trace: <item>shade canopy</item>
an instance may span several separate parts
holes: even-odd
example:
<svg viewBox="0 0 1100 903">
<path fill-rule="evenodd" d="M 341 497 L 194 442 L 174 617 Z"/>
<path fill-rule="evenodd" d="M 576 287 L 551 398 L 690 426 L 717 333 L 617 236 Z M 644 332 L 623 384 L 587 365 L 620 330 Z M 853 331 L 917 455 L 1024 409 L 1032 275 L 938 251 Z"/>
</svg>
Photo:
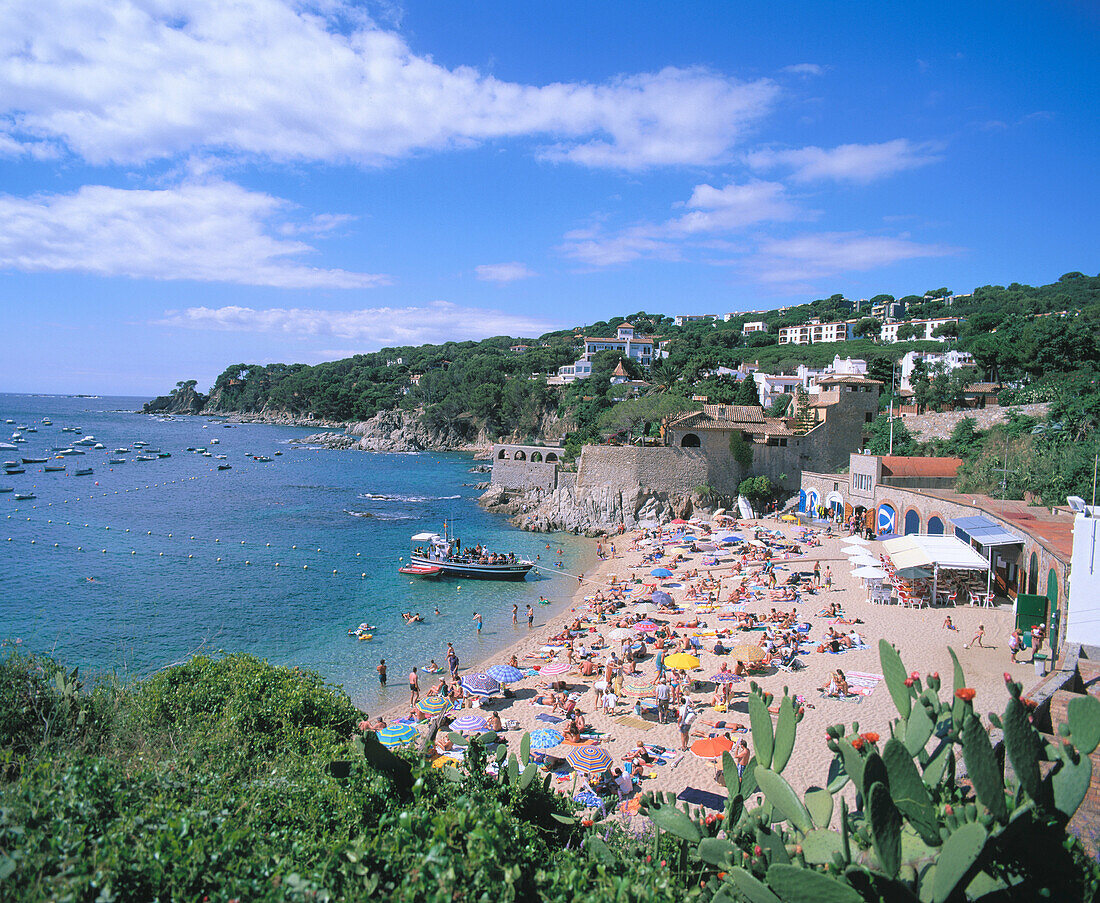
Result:
<svg viewBox="0 0 1100 903">
<path fill-rule="evenodd" d="M 697 740 L 690 746 L 691 750 L 697 757 L 707 759 L 713 759 L 721 756 L 723 752 L 729 751 L 733 746 L 732 740 L 720 735 L 719 737 L 705 738 Z"/>
<path fill-rule="evenodd" d="M 852 575 L 861 579 L 880 579 L 885 578 L 886 572 L 878 566 L 861 566 L 853 571 Z"/>
<path fill-rule="evenodd" d="M 502 684 L 516 682 L 523 679 L 524 675 L 522 671 L 514 666 L 503 664 L 494 665 L 487 669 L 486 673 L 492 678 Z"/>
<path fill-rule="evenodd" d="M 658 606 L 673 605 L 673 600 L 670 594 L 659 590 L 654 592 L 651 597 L 651 601 Z M 637 610 L 641 611 L 643 610 L 640 606 Z"/>
<path fill-rule="evenodd" d="M 488 727 L 488 723 L 485 718 L 474 714 L 467 714 L 458 718 L 451 724 L 451 728 L 456 731 L 464 733 L 484 732 Z"/>
<path fill-rule="evenodd" d="M 1023 539 L 990 519 L 980 516 L 971 516 L 952 519 L 952 524 L 963 531 L 982 546 L 987 547 L 1022 544 Z"/>
<path fill-rule="evenodd" d="M 384 728 L 377 733 L 378 739 L 384 746 L 391 749 L 405 745 L 415 739 L 419 736 L 418 731 L 410 725 L 396 725 Z"/>
<path fill-rule="evenodd" d="M 988 571 L 990 563 L 967 543 L 953 536 L 912 534 L 887 540 L 882 545 L 897 569 L 912 567 L 959 569 Z"/>
<path fill-rule="evenodd" d="M 699 666 L 700 661 L 696 656 L 682 652 L 669 655 L 664 660 L 665 665 L 674 669 L 685 670 L 695 668 Z"/>
<path fill-rule="evenodd" d="M 429 541 L 440 538 L 438 534 L 430 532 L 422 532 L 412 535 L 411 540 L 416 542 Z"/>
<path fill-rule="evenodd" d="M 871 542 L 858 534 L 854 534 L 846 538 L 845 541 L 851 544 L 862 545 L 867 545 Z"/>
<path fill-rule="evenodd" d="M 484 672 L 479 672 L 466 675 L 462 680 L 462 685 L 465 690 L 476 695 L 482 695 L 486 696 L 496 694 L 500 689 L 499 682 L 494 679 Z"/>
<path fill-rule="evenodd" d="M 867 549 L 857 545 L 848 545 L 843 548 L 842 551 L 845 555 L 853 556 L 860 555 L 865 555 L 869 553 Z"/>
<path fill-rule="evenodd" d="M 634 636 L 635 631 L 628 628 L 619 627 L 611 630 L 608 634 L 608 638 L 614 640 L 621 640 L 628 639 Z"/>
<path fill-rule="evenodd" d="M 546 728 L 536 730 L 530 734 L 530 748 L 538 750 L 549 749 L 558 746 L 563 740 L 563 734 L 555 729 Z"/>
</svg>

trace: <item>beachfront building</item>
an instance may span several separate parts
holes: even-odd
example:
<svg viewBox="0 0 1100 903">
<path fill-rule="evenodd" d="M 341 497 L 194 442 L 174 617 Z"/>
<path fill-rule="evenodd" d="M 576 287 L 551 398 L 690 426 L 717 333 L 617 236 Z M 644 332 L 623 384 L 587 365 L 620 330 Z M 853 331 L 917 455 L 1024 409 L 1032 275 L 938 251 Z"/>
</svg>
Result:
<svg viewBox="0 0 1100 903">
<path fill-rule="evenodd" d="M 939 318 L 918 319 L 903 321 L 884 322 L 880 334 L 881 341 L 885 343 L 895 343 L 899 341 L 898 332 L 903 326 L 913 327 L 917 330 L 913 340 L 942 341 L 947 341 L 950 336 L 942 335 L 938 336 L 933 334 L 942 326 L 953 324 L 957 327 L 965 319 L 957 317 L 941 317 Z"/>
<path fill-rule="evenodd" d="M 799 498 L 801 510 L 812 513 L 821 504 L 846 519 L 854 514 L 879 535 L 953 535 L 969 544 L 989 562 L 993 595 L 1015 601 L 1021 595 L 1046 597 L 1047 604 L 1039 616 L 1049 625 L 1051 638 L 1058 640 L 1065 629 L 1065 612 L 1073 550 L 1074 517 L 1067 508 L 1044 508 L 1029 500 L 1004 500 L 957 490 L 956 481 L 961 459 L 851 454 L 847 473 L 803 473 Z"/>
<path fill-rule="evenodd" d="M 1070 583 L 1066 623 L 1066 641 L 1100 647 L 1100 506 L 1088 506 L 1080 499 L 1069 499 L 1075 514 L 1073 530 L 1072 561 L 1072 579 Z"/>
<path fill-rule="evenodd" d="M 806 325 L 781 327 L 778 332 L 778 344 L 791 344 L 800 345 L 835 342 L 850 340 L 855 336 L 853 330 L 857 320 L 851 320 L 827 323 L 823 323 L 817 319 L 811 319 Z"/>
<path fill-rule="evenodd" d="M 970 352 L 952 350 L 944 352 L 910 351 L 900 360 L 900 389 L 904 392 L 912 391 L 914 387 L 912 383 L 914 373 L 919 365 L 923 365 L 925 372 L 941 369 L 948 373 L 963 368 L 977 369 L 977 363 Z"/>
</svg>

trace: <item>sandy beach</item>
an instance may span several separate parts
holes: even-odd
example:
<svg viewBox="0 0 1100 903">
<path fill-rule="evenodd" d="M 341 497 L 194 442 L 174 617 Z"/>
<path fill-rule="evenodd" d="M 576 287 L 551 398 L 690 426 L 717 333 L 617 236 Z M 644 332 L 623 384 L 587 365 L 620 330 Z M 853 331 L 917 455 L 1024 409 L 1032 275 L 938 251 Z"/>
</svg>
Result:
<svg viewBox="0 0 1100 903">
<path fill-rule="evenodd" d="M 767 588 L 760 588 L 742 609 L 762 618 L 773 609 L 796 610 L 796 621 L 810 624 L 804 649 L 815 650 L 831 626 L 838 631 L 858 630 L 866 646 L 840 653 L 805 651 L 796 656 L 803 668 L 791 673 L 771 667 L 734 684 L 729 711 L 717 711 L 712 704 L 715 688 L 710 676 L 734 664 L 730 656 L 713 654 L 714 637 L 700 636 L 699 667 L 686 675 L 700 682 L 688 695 L 697 713 L 690 742 L 749 724 L 745 699 L 751 679 L 778 697 L 785 687 L 806 699 L 805 715 L 798 728 L 795 750 L 783 774 L 798 791 L 825 783 L 831 755 L 825 745 L 825 727 L 858 721 L 861 731 L 875 731 L 885 738 L 896 712 L 881 674 L 877 643 L 884 637 L 897 646 L 908 671 L 938 672 L 950 688 L 952 667 L 948 646 L 959 656 L 981 712 L 1002 711 L 1007 698 L 1003 673 L 1029 686 L 1037 680 L 1027 651 L 1013 664 L 1007 647 L 1013 616 L 1011 605 L 983 608 L 968 605 L 918 609 L 872 604 L 842 551 L 848 537 L 818 533 L 819 544 L 789 558 L 774 556 L 776 577 L 781 586 L 793 570 L 810 577 L 816 564 L 832 572 L 832 588 L 802 595 L 800 602 L 771 601 Z M 701 564 L 708 552 L 693 553 L 669 544 L 664 562 L 678 551 L 685 557 L 673 567 L 674 577 L 659 581 L 648 573 L 663 563 L 643 562 L 643 551 L 627 551 L 640 533 L 614 537 L 616 556 L 602 560 L 585 574 L 569 605 L 558 615 L 535 625 L 528 635 L 488 661 L 460 668 L 462 676 L 514 657 L 530 675 L 509 686 L 513 696 L 484 698 L 454 715 L 499 713 L 502 721 L 519 725 L 505 732 L 514 748 L 522 732 L 549 727 L 564 730 L 561 713 L 533 702 L 549 681 L 564 681 L 595 740 L 610 754 L 616 768 L 638 742 L 668 750 L 640 769 L 639 789 L 679 792 L 690 787 L 725 795 L 725 787 L 715 782 L 715 761 L 680 751 L 681 739 L 673 706 L 668 723 L 659 724 L 652 703 L 639 720 L 633 711 L 635 698 L 623 697 L 613 715 L 600 711 L 601 697 L 593 688 L 617 642 L 590 654 L 597 673 L 582 677 L 579 665 L 553 677 L 539 676 L 531 668 L 568 660 L 565 646 L 548 646 L 547 638 L 563 632 L 579 617 L 586 631 L 574 643 L 590 647 L 597 636 L 605 637 L 622 616 L 633 611 L 649 589 L 635 583 L 624 607 L 598 620 L 592 611 L 597 591 L 607 595 L 616 581 L 627 581 L 632 573 L 651 586 L 656 583 L 678 603 L 680 613 L 653 612 L 654 621 L 667 623 L 678 637 L 691 636 L 697 630 L 673 626 L 699 618 L 700 632 L 737 625 L 717 617 L 740 580 L 733 567 L 746 545 L 720 551 L 717 567 Z M 720 580 L 718 608 L 688 598 L 692 581 L 682 575 L 693 572 Z M 841 699 L 825 697 L 818 689 L 838 667 L 866 694 Z M 749 538 L 757 527 L 791 537 L 802 528 L 769 520 L 739 522 L 733 530 Z M 650 682 L 657 676 L 653 646 L 648 642 L 646 653 L 627 680 Z M 725 646 L 760 642 L 761 632 L 733 630 Z M 817 613 L 834 602 L 843 608 L 845 625 Z M 967 647 L 980 624 L 985 626 L 984 647 Z M 746 589 L 761 584 L 758 568 L 747 568 Z M 410 711 L 407 705 L 394 707 L 385 715 L 388 724 Z M 420 687 L 426 692 L 442 675 L 422 674 Z M 559 782 L 562 792 L 573 791 L 572 776 Z M 404 675 L 390 675 L 394 690 L 404 685 Z M 743 737 L 752 749 L 751 732 L 731 733 L 734 740 Z M 550 755 L 565 756 L 568 744 L 550 750 Z M 949 614 L 957 630 L 943 626 Z M 877 558 L 879 544 L 869 546 Z"/>
</svg>

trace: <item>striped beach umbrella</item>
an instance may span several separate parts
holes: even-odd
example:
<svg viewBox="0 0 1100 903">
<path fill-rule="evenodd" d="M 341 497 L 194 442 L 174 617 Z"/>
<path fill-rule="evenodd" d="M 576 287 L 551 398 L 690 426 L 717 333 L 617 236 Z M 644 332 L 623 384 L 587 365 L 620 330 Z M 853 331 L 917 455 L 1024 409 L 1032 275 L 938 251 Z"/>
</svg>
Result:
<svg viewBox="0 0 1100 903">
<path fill-rule="evenodd" d="M 463 733 L 484 732 L 488 726 L 486 719 L 478 715 L 472 714 L 466 714 L 454 720 L 451 725 L 451 729 Z"/>
<path fill-rule="evenodd" d="M 762 660 L 766 654 L 763 648 L 754 644 L 740 644 L 732 649 L 730 653 L 732 659 L 747 662 L 757 662 Z"/>
<path fill-rule="evenodd" d="M 530 734 L 530 748 L 538 750 L 549 749 L 558 746 L 563 741 L 563 735 L 559 731 L 549 728 L 545 728 L 537 730 Z"/>
<path fill-rule="evenodd" d="M 633 627 L 634 631 L 651 632 L 657 631 L 661 626 L 652 621 L 647 620 L 636 623 Z"/>
<path fill-rule="evenodd" d="M 502 684 L 516 682 L 522 680 L 524 676 L 523 672 L 519 669 L 510 665 L 499 665 L 494 665 L 487 669 L 486 673 L 492 678 Z"/>
<path fill-rule="evenodd" d="M 648 698 L 656 696 L 655 686 L 651 683 L 642 679 L 635 679 L 624 684 L 623 691 L 623 695 L 638 698 Z"/>
<path fill-rule="evenodd" d="M 377 735 L 379 740 L 386 748 L 393 749 L 407 744 L 419 736 L 418 732 L 411 724 L 390 726 L 378 731 Z"/>
<path fill-rule="evenodd" d="M 542 666 L 539 670 L 540 675 L 548 675 L 553 676 L 567 673 L 570 669 L 568 662 L 552 662 Z"/>
<path fill-rule="evenodd" d="M 594 745 L 585 745 L 583 746 L 576 746 L 569 750 L 566 756 L 567 761 L 577 770 L 593 774 L 598 774 L 608 769 L 612 763 L 612 759 L 606 750 Z"/>
<path fill-rule="evenodd" d="M 696 656 L 686 653 L 681 652 L 666 656 L 664 660 L 666 667 L 679 670 L 687 670 L 699 667 L 700 661 Z"/>
<path fill-rule="evenodd" d="M 462 685 L 465 690 L 476 695 L 483 696 L 490 696 L 500 691 L 500 684 L 486 673 L 482 672 L 476 672 L 464 676 L 462 680 Z"/>
<path fill-rule="evenodd" d="M 446 697 L 440 696 L 428 696 L 418 701 L 416 708 L 423 714 L 429 716 L 435 716 L 448 711 L 452 708 L 452 701 Z"/>
</svg>

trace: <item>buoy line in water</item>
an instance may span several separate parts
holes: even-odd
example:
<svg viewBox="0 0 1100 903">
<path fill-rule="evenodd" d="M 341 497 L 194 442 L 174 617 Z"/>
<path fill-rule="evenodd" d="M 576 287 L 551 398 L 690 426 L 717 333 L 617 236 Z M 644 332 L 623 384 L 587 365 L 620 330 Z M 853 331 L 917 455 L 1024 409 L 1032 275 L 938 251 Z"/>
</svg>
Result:
<svg viewBox="0 0 1100 903">
<path fill-rule="evenodd" d="M 588 578 L 580 574 L 572 574 L 564 571 L 563 569 L 555 567 L 548 567 L 538 564 L 533 564 L 533 569 L 543 572 L 549 576 L 555 576 L 570 577 L 588 585 L 612 589 L 616 589 L 631 585 L 628 581 L 620 581 L 616 584 Z"/>
<path fill-rule="evenodd" d="M 216 469 L 211 469 L 208 474 L 193 475 L 172 480 L 166 480 L 157 483 L 135 486 L 119 490 L 99 491 L 99 481 L 94 481 L 91 485 L 92 492 L 83 495 L 64 499 L 59 502 L 46 502 L 46 507 L 51 507 L 55 505 L 70 504 L 74 502 L 86 502 L 112 496 L 124 495 L 128 493 L 160 488 L 166 488 L 173 485 L 181 485 L 187 482 L 197 480 L 204 476 L 219 473 Z M 33 483 L 29 488 L 33 490 L 46 487 L 53 488 L 50 484 L 43 484 Z M 40 505 L 32 505 L 32 508 L 38 508 Z"/>
</svg>

